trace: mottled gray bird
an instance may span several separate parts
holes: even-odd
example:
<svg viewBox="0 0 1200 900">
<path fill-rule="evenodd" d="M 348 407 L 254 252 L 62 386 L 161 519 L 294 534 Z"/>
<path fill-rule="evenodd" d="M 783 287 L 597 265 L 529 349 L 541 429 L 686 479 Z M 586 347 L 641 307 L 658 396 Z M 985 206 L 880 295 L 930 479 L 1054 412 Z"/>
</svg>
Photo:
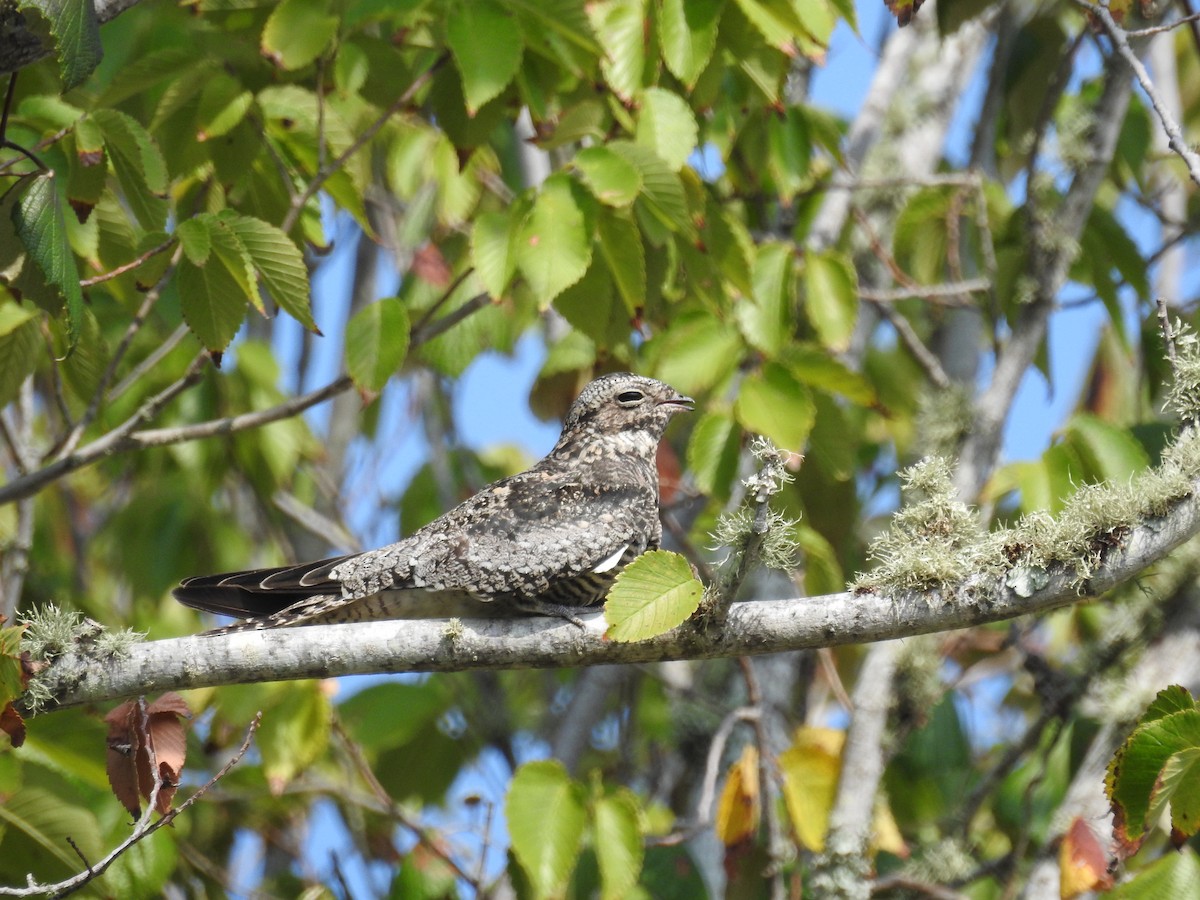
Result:
<svg viewBox="0 0 1200 900">
<path fill-rule="evenodd" d="M 222 631 L 389 618 L 411 614 L 411 610 L 461 609 L 463 600 L 491 602 L 498 611 L 562 617 L 581 625 L 576 611 L 602 602 L 618 573 L 633 559 L 660 544 L 659 486 L 655 451 L 673 414 L 692 408 L 692 401 L 661 381 L 626 373 L 602 376 L 587 385 L 568 411 L 560 438 L 549 454 L 525 472 L 499 480 L 403 540 L 378 550 L 296 565 L 188 578 L 173 593 L 179 601 L 194 608 L 247 619 Z"/>
</svg>

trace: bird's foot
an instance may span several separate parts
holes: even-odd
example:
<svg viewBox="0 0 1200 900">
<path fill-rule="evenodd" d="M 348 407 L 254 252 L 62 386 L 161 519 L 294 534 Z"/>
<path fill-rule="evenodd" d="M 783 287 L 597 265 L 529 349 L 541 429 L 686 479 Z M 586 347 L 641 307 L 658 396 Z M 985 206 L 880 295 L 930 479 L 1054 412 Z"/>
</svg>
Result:
<svg viewBox="0 0 1200 900">
<path fill-rule="evenodd" d="M 564 619 L 582 630 L 586 628 L 586 624 L 576 613 L 578 608 L 534 598 L 518 598 L 514 600 L 514 606 L 518 611 L 530 614 Z"/>
</svg>

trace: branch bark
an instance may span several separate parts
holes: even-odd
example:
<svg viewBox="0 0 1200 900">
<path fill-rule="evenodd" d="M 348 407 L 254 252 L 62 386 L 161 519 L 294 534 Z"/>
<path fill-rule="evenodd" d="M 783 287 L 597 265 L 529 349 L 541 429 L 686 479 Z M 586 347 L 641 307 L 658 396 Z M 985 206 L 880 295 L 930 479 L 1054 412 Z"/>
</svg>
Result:
<svg viewBox="0 0 1200 900">
<path fill-rule="evenodd" d="M 1044 587 L 1024 597 L 1007 584 L 1006 574 L 975 575 L 948 591 L 843 592 L 822 597 L 735 603 L 722 629 L 708 633 L 686 626 L 638 644 L 605 640 L 602 613 L 585 615 L 585 629 L 540 619 L 399 620 L 275 629 L 215 636 L 195 636 L 135 644 L 125 657 L 101 660 L 84 652 L 64 655 L 39 676 L 59 707 L 108 701 L 153 692 L 240 683 L 372 673 L 454 671 L 481 669 L 553 668 L 741 656 L 882 640 L 974 626 L 1058 608 L 1104 592 L 1138 574 L 1200 530 L 1200 480 L 1195 481 L 1189 499 L 1177 503 L 1166 516 L 1152 518 L 1131 529 L 1120 544 L 1110 549 L 1083 585 L 1065 566 L 1051 567 Z"/>
</svg>

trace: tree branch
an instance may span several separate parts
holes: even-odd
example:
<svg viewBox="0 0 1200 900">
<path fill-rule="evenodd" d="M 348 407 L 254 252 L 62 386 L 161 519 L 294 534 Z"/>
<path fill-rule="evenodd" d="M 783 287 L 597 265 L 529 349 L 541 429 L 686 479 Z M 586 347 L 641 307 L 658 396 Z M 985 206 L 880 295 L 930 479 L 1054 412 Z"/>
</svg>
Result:
<svg viewBox="0 0 1200 900">
<path fill-rule="evenodd" d="M 1085 596 L 1097 596 L 1134 576 L 1200 531 L 1200 482 L 1192 482 L 1193 497 L 1176 503 L 1164 517 L 1148 517 L 1107 550 L 1081 585 L 1074 570 L 1055 563 L 1045 571 L 1045 584 L 1033 592 L 1018 578 L 1010 588 L 1007 573 L 977 574 L 950 589 L 847 592 L 820 597 L 734 603 L 723 628 L 706 631 L 685 626 L 644 642 L 620 643 L 604 639 L 604 619 L 600 612 L 584 614 L 585 628 L 540 618 L 398 620 L 286 628 L 170 639 L 134 645 L 125 657 L 100 660 L 81 652 L 64 655 L 38 676 L 59 707 L 109 701 L 138 694 L 230 684 L 371 673 L 567 667 L 740 656 L 884 640 L 979 625 L 1067 606 Z"/>
</svg>

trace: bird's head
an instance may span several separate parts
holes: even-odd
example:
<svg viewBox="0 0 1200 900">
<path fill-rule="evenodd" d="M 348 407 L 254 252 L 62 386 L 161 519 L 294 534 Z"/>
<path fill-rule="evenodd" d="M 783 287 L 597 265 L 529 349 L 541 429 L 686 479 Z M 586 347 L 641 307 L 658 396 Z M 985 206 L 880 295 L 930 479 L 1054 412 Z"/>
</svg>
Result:
<svg viewBox="0 0 1200 900">
<path fill-rule="evenodd" d="M 656 446 L 673 414 L 693 409 L 693 401 L 661 381 L 629 373 L 614 373 L 595 379 L 586 386 L 571 406 L 565 418 L 561 442 L 574 436 L 591 437 L 640 433 L 651 438 Z"/>
</svg>

